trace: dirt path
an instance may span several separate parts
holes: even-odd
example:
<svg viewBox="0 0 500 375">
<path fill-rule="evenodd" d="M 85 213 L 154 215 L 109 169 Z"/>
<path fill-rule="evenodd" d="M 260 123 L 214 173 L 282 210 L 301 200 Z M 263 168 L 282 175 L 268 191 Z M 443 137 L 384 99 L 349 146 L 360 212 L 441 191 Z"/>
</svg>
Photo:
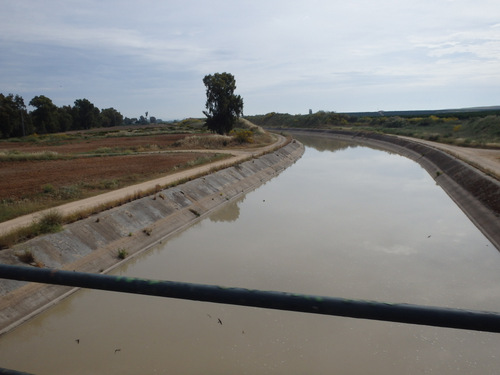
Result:
<svg viewBox="0 0 500 375">
<path fill-rule="evenodd" d="M 130 203 L 102 212 L 95 216 L 80 220 L 65 227 L 61 232 L 35 238 L 22 245 L 32 250 L 39 266 L 54 269 L 60 269 L 91 273 L 106 273 L 159 243 L 163 240 L 198 221 L 214 210 L 243 195 L 275 177 L 301 157 L 304 151 L 303 145 L 298 142 L 288 142 L 284 137 L 276 136 L 276 142 L 272 145 L 258 149 L 235 152 L 232 161 L 238 163 L 230 168 L 224 168 L 213 173 L 210 169 L 215 163 L 176 174 L 165 178 L 174 180 L 205 171 L 207 175 L 189 181 L 168 189 L 164 189 L 158 199 L 154 196 L 147 196 Z M 78 288 L 0 279 L 0 336 L 76 291 Z M 0 264 L 23 265 L 16 254 L 17 248 L 0 250 Z M 105 200 L 110 193 L 86 202 L 76 202 L 77 207 L 86 204 L 94 204 L 97 198 Z M 117 254 L 117 249 L 126 249 L 127 254 L 126 259 L 121 259 Z M 149 181 L 152 184 L 167 181 L 164 179 Z M 146 184 L 142 184 L 131 187 L 138 189 Z M 119 195 L 122 190 L 111 193 Z"/>
<path fill-rule="evenodd" d="M 494 177 L 498 180 L 500 180 L 500 150 L 471 148 L 462 147 L 439 143 L 420 139 L 400 136 L 402 138 L 425 144 L 434 148 L 442 150 L 459 159 L 469 164 Z"/>
<path fill-rule="evenodd" d="M 233 155 L 230 158 L 207 164 L 156 179 L 123 188 L 93 197 L 69 203 L 56 208 L 62 215 L 68 215 L 86 209 L 99 206 L 107 202 L 113 201 L 130 196 L 139 191 L 147 191 L 153 189 L 158 185 L 165 186 L 197 176 L 209 173 L 212 170 L 221 168 L 239 163 L 249 158 L 259 156 L 269 151 L 280 147 L 285 144 L 286 138 L 279 135 L 274 135 L 276 140 L 273 144 L 256 149 L 236 150 L 224 150 L 224 152 Z M 19 217 L 15 219 L 0 223 L 0 234 L 7 233 L 17 228 L 27 226 L 42 215 L 48 210 L 47 210 Z M 203 152 L 220 152 L 220 150 L 203 150 Z M 200 150 L 195 150 L 192 152 L 200 152 Z M 184 149 L 183 152 L 189 152 Z"/>
</svg>

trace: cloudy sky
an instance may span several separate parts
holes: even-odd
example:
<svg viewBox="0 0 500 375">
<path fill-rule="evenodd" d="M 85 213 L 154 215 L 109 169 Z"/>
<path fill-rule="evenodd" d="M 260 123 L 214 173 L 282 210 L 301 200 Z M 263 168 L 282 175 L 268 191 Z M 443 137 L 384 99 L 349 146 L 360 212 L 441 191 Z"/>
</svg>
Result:
<svg viewBox="0 0 500 375">
<path fill-rule="evenodd" d="M 341 112 L 387 110 L 432 109 L 500 105 L 500 0 L 326 0 L 322 1 L 268 0 L 143 0 L 139 1 L 91 0 L 0 0 L 0 93 L 21 94 L 27 104 L 35 95 L 46 95 L 57 105 L 73 105 L 75 99 L 87 98 L 101 109 L 114 107 L 127 117 L 138 117 L 146 112 L 161 119 L 178 119 L 188 117 L 203 117 L 205 90 L 202 80 L 205 75 L 217 72 L 229 72 L 236 77 L 237 91 L 244 98 L 244 114 L 251 115 L 272 112 L 307 113 L 309 109 Z"/>
</svg>

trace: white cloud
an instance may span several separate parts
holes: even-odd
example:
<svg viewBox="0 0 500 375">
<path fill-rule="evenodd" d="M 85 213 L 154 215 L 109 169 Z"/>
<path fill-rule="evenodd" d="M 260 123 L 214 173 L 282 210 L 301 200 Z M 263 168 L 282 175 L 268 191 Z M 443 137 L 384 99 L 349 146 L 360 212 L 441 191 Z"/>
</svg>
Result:
<svg viewBox="0 0 500 375">
<path fill-rule="evenodd" d="M 202 108 L 197 108 L 205 92 L 201 81 L 204 75 L 218 71 L 228 71 L 235 75 L 240 93 L 245 93 L 246 114 L 278 110 L 297 114 L 311 107 L 328 110 L 360 110 L 429 108 L 499 104 L 499 98 L 491 95 L 490 86 L 500 84 L 500 28 L 496 18 L 500 11 L 500 3 L 488 0 L 426 0 L 418 2 L 406 0 L 354 1 L 212 1 L 152 1 L 134 2 L 112 1 L 23 1 L 5 3 L 0 18 L 0 48 L 9 53 L 0 57 L 0 87 L 24 95 L 39 95 L 41 89 L 57 92 L 69 102 L 84 95 L 109 102 L 112 94 L 116 108 L 127 107 L 132 111 L 145 104 L 129 90 L 140 86 L 140 91 L 167 95 L 165 107 L 158 107 L 159 117 L 167 117 L 175 111 L 174 117 L 200 115 Z M 70 84 L 78 82 L 75 86 L 59 90 L 60 81 Z M 486 84 L 488 96 L 477 95 Z"/>
</svg>

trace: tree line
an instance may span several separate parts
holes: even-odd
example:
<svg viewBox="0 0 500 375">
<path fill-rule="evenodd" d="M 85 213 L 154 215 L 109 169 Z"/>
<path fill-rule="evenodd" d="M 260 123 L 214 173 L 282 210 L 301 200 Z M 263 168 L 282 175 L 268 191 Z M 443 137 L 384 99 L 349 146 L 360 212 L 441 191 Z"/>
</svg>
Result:
<svg viewBox="0 0 500 375">
<path fill-rule="evenodd" d="M 428 128 L 435 126 L 451 126 L 472 124 L 482 120 L 488 117 L 490 123 L 500 131 L 500 110 L 492 109 L 494 110 L 462 111 L 458 112 L 446 111 L 415 111 L 413 115 L 411 111 L 391 112 L 368 112 L 364 115 L 323 111 L 319 111 L 315 113 L 293 115 L 286 113 L 279 113 L 273 112 L 262 115 L 245 116 L 246 118 L 258 125 L 268 127 L 328 128 L 342 126 L 346 127 L 391 128 L 407 128 L 411 127 Z"/>
<path fill-rule="evenodd" d="M 489 109 L 485 110 L 453 111 L 417 111 L 413 114 L 409 112 L 396 112 L 400 115 L 388 115 L 388 112 L 366 113 L 371 115 L 350 114 L 321 111 L 315 113 L 294 115 L 274 112 L 263 115 L 245 116 L 248 120 L 261 127 L 288 128 L 337 129 L 342 128 L 364 131 L 372 131 L 407 136 L 463 146 L 484 147 L 493 147 L 498 148 L 500 144 L 500 111 L 496 109 Z"/>
<path fill-rule="evenodd" d="M 5 95 L 0 93 L 0 138 L 6 138 L 27 136 L 35 133 L 40 134 L 63 132 L 73 130 L 81 130 L 99 127 L 111 127 L 121 125 L 127 122 L 133 123 L 131 119 L 125 119 L 120 112 L 113 108 L 99 109 L 87 99 L 76 99 L 73 106 L 66 105 L 59 107 L 54 104 L 51 99 L 43 95 L 35 96 L 28 104 L 35 109 L 29 112 L 22 96 L 11 94 Z"/>
<path fill-rule="evenodd" d="M 99 109 L 87 99 L 76 99 L 73 106 L 66 105 L 59 107 L 54 104 L 51 99 L 43 95 L 36 96 L 27 104 L 35 109 L 29 112 L 22 96 L 11 94 L 5 95 L 0 92 L 0 138 L 24 137 L 33 134 L 42 134 L 64 132 L 74 130 L 83 130 L 101 127 L 111 127 L 121 125 L 144 124 L 162 122 L 151 115 L 148 120 L 148 111 L 138 119 L 124 118 L 120 112 L 113 108 Z M 207 100 L 206 105 L 207 111 L 202 111 L 207 117 L 205 126 L 208 130 L 220 134 L 228 134 L 233 128 L 236 121 L 243 112 L 243 100 L 240 95 L 235 95 L 236 84 L 234 76 L 229 73 L 216 73 L 204 77 L 203 81 L 206 87 Z"/>
</svg>

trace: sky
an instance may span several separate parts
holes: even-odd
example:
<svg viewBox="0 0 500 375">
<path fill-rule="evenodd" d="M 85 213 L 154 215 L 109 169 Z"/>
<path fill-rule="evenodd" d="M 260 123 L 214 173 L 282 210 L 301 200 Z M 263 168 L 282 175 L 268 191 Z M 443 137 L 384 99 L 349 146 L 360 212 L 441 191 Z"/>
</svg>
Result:
<svg viewBox="0 0 500 375">
<path fill-rule="evenodd" d="M 274 112 L 301 114 L 319 110 L 341 112 L 392 110 L 438 109 L 500 105 L 500 1 L 496 0 L 278 0 L 143 0 L 139 1 L 91 0 L 0 0 L 0 93 L 21 95 L 27 105 L 34 96 L 45 95 L 57 105 L 73 105 L 75 100 L 85 98 L 101 109 L 113 107 L 127 117 L 153 116 L 167 120 L 204 116 L 206 96 L 202 77 L 208 74 L 227 72 L 234 75 L 237 87 L 235 93 L 243 97 L 245 116 Z"/>
</svg>

